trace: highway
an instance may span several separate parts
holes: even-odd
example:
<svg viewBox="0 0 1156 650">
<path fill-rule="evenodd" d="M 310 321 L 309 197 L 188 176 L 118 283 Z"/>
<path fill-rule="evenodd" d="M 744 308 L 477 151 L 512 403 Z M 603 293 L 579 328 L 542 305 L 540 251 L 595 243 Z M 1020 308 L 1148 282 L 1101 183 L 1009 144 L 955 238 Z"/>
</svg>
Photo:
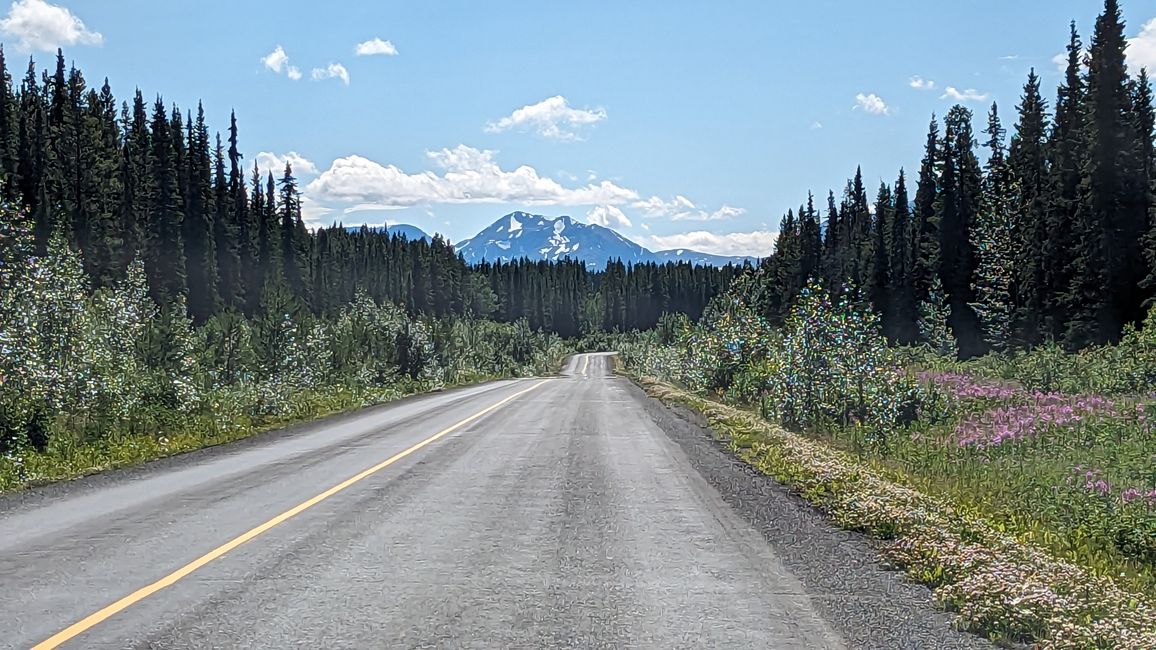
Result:
<svg viewBox="0 0 1156 650">
<path fill-rule="evenodd" d="M 809 649 L 865 647 L 833 622 L 831 600 L 804 586 L 761 531 L 741 516 L 692 466 L 684 450 L 656 422 L 645 396 L 627 380 L 613 376 L 608 355 L 578 355 L 558 377 L 505 381 L 427 395 L 152 464 L 0 498 L 0 647 L 25 648 L 552 648 L 758 648 Z M 971 641 L 948 630 L 943 636 L 971 648 Z"/>
</svg>

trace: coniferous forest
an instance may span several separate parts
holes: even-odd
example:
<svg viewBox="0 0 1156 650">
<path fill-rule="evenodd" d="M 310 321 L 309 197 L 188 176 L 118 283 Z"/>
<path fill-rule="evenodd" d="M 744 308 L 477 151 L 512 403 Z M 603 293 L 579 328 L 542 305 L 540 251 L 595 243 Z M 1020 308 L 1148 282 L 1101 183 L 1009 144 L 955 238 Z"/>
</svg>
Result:
<svg viewBox="0 0 1156 650">
<path fill-rule="evenodd" d="M 1025 81 L 1019 102 L 1006 116 L 996 104 L 982 116 L 959 104 L 930 122 L 923 157 L 916 174 L 899 169 L 894 182 L 870 189 L 859 169 L 838 196 L 833 193 L 818 201 L 813 197 L 783 218 L 777 252 L 759 269 L 767 280 L 758 301 L 762 315 L 779 324 L 802 288 L 813 278 L 837 288 L 848 282 L 863 290 L 891 341 L 902 344 L 926 341 L 939 315 L 964 357 L 1055 341 L 1070 349 L 1118 340 L 1127 324 L 1139 324 L 1156 289 L 1156 157 L 1152 84 L 1146 70 L 1130 76 L 1125 60 L 1126 41 L 1117 3 L 1111 1 L 1097 22 L 1088 50 L 1072 24 L 1064 82 L 1052 95 L 1045 89 L 1034 69 Z M 1008 138 L 1007 115 L 1015 119 Z"/>
</svg>

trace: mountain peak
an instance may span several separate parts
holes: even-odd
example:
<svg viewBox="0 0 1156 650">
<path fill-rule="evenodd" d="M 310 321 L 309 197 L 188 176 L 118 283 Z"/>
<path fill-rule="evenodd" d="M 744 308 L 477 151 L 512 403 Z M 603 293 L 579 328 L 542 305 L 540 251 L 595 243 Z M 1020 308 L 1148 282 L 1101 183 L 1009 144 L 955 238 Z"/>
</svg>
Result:
<svg viewBox="0 0 1156 650">
<path fill-rule="evenodd" d="M 581 261 L 592 270 L 602 269 L 608 261 L 620 259 L 625 263 L 642 263 L 689 262 L 694 264 L 720 266 L 730 263 L 740 264 L 752 258 L 718 256 L 687 250 L 652 252 L 609 228 L 577 221 L 568 215 L 553 217 L 519 211 L 515 211 L 500 218 L 472 238 L 459 242 L 455 247 L 468 263 L 475 264 L 485 261 L 506 262 L 523 258 L 534 260 L 557 261 L 569 258 Z"/>
</svg>

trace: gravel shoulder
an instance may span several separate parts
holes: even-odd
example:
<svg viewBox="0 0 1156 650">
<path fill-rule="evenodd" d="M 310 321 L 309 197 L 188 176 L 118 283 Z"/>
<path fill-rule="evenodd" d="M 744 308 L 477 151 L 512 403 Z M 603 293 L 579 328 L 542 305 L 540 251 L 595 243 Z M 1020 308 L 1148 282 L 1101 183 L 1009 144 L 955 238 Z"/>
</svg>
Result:
<svg viewBox="0 0 1156 650">
<path fill-rule="evenodd" d="M 631 388 L 650 416 L 685 453 L 691 465 L 745 521 L 758 530 L 769 543 L 787 571 L 795 575 L 808 592 L 817 611 L 844 637 L 850 647 L 883 650 L 916 649 L 989 649 L 997 646 L 982 638 L 953 629 L 954 616 L 936 606 L 927 587 L 906 581 L 902 573 L 883 568 L 871 541 L 863 535 L 838 529 L 824 515 L 780 484 L 739 459 L 722 444 L 701 415 L 686 407 L 664 405 L 631 383 Z"/>
</svg>

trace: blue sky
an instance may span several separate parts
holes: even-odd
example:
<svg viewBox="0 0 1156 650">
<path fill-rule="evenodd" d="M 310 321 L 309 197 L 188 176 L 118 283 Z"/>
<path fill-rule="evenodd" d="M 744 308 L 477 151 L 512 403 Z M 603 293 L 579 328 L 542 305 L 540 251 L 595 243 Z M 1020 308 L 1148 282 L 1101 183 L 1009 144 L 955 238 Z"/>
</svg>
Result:
<svg viewBox="0 0 1156 650">
<path fill-rule="evenodd" d="M 971 3 L 813 0 L 801 3 L 758 0 L 708 3 L 637 0 L 629 2 L 302 2 L 200 1 L 192 4 L 135 0 L 18 0 L 0 23 L 0 37 L 18 75 L 21 57 L 32 51 L 43 66 L 59 44 L 93 84 L 107 75 L 118 98 L 130 98 L 134 87 L 187 108 L 203 99 L 213 128 L 225 130 L 230 109 L 236 109 L 246 158 L 273 165 L 292 155 L 305 189 L 307 216 L 316 223 L 410 223 L 460 241 L 514 208 L 603 223 L 652 248 L 688 247 L 717 253 L 766 254 L 782 213 L 807 197 L 840 188 L 859 163 L 869 184 L 893 180 L 901 166 L 916 171 L 929 118 L 965 96 L 980 120 L 992 100 L 999 101 L 1008 125 L 1029 67 L 1041 71 L 1049 98 L 1060 78 L 1053 58 L 1065 48 L 1068 22 L 1075 18 L 1086 41 L 1102 4 L 1097 0 L 978 0 Z M 1123 0 L 1134 63 L 1156 67 L 1156 2 Z"/>
</svg>

